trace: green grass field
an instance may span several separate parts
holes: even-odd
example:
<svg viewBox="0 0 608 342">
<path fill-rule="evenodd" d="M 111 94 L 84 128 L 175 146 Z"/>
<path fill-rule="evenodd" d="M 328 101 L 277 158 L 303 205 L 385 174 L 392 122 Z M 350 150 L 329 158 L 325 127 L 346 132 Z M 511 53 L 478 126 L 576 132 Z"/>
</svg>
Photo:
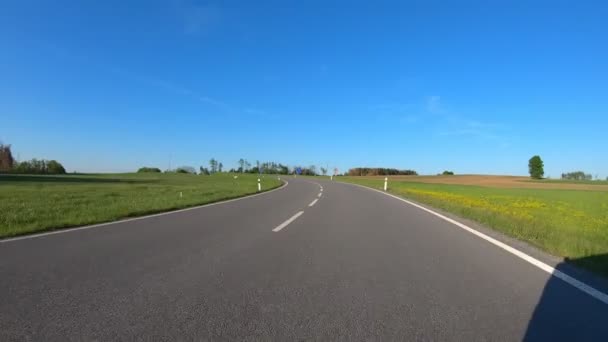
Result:
<svg viewBox="0 0 608 342">
<path fill-rule="evenodd" d="M 543 189 L 496 188 L 461 185 L 435 184 L 395 181 L 389 181 L 389 192 L 418 202 L 427 204 L 478 222 L 508 235 L 528 242 L 552 254 L 570 259 L 576 264 L 608 277 L 608 258 L 590 258 L 594 256 L 608 255 L 608 191 L 595 191 Z M 383 179 L 359 179 L 355 177 L 339 177 L 338 180 L 364 185 L 378 189 L 383 189 Z"/>
<path fill-rule="evenodd" d="M 232 174 L 217 174 L 210 176 L 203 176 L 184 174 L 132 173 L 134 174 L 88 174 L 53 176 L 0 175 L 0 238 L 55 229 L 103 222 L 199 205 L 237 197 L 257 192 L 257 175 L 239 174 L 236 180 Z M 276 176 L 266 175 L 261 182 L 263 191 L 278 187 L 281 183 Z"/>
</svg>

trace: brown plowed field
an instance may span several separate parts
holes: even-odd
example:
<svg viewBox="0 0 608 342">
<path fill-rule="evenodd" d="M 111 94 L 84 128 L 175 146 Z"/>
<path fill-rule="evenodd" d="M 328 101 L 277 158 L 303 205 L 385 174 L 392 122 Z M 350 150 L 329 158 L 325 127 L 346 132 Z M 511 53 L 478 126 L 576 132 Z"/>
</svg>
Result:
<svg viewBox="0 0 608 342">
<path fill-rule="evenodd" d="M 477 175 L 455 175 L 453 176 L 388 176 L 390 180 L 401 180 L 410 182 L 431 183 L 447 184 L 470 185 L 505 188 L 522 188 L 545 189 L 562 189 L 585 190 L 608 191 L 608 185 L 604 184 L 586 184 L 582 183 L 578 184 L 574 183 L 538 182 L 531 181 L 529 177 L 513 176 Z M 378 179 L 383 179 L 385 176 L 365 176 L 361 178 Z"/>
</svg>

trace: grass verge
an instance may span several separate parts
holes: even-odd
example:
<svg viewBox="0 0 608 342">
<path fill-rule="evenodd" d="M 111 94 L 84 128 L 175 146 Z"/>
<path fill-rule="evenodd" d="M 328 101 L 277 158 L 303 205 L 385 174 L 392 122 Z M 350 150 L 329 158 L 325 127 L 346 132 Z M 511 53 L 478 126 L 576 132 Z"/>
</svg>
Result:
<svg viewBox="0 0 608 342">
<path fill-rule="evenodd" d="M 531 179 L 526 181 L 529 182 L 539 183 L 560 184 L 576 184 L 597 185 L 608 185 L 608 180 L 576 180 L 554 179 L 542 179 L 538 180 Z"/>
<path fill-rule="evenodd" d="M 550 189 L 495 188 L 465 185 L 419 183 L 389 180 L 389 192 L 418 202 L 427 204 L 478 222 L 512 237 L 528 242 L 552 254 L 569 259 L 575 264 L 608 277 L 608 258 L 591 258 L 595 256 L 608 254 L 608 191 L 593 191 Z M 354 183 L 382 190 L 383 179 L 360 179 L 356 177 L 338 177 L 339 181 Z"/>
<path fill-rule="evenodd" d="M 8 237 L 63 228 L 104 222 L 200 205 L 243 196 L 257 192 L 257 175 L 239 174 L 236 180 L 232 174 L 217 174 L 210 176 L 203 176 L 184 174 L 151 174 L 88 174 L 53 176 L 0 175 L 0 238 Z M 274 176 L 265 176 L 261 182 L 263 191 L 281 186 L 281 182 Z"/>
</svg>

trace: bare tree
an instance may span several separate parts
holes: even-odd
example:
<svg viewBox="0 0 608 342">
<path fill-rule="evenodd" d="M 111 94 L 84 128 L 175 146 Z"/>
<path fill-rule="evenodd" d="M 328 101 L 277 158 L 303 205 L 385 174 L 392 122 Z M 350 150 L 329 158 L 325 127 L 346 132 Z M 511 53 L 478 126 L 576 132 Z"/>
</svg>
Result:
<svg viewBox="0 0 608 342">
<path fill-rule="evenodd" d="M 11 171 L 13 168 L 15 161 L 12 154 L 11 149 L 11 145 L 8 145 L 0 144 L 0 172 L 7 171 Z"/>
</svg>

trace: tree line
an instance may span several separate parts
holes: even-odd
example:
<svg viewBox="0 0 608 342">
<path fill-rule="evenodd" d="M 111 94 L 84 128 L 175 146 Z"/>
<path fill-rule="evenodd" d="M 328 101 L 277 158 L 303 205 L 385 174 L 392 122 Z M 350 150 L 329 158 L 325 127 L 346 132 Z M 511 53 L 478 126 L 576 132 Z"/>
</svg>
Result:
<svg viewBox="0 0 608 342">
<path fill-rule="evenodd" d="M 232 172 L 242 173 L 265 174 L 283 174 L 285 175 L 290 173 L 290 169 L 288 166 L 281 163 L 273 162 L 264 162 L 256 161 L 254 166 L 248 161 L 242 158 L 238 160 L 238 168 L 229 170 Z"/>
<path fill-rule="evenodd" d="M 5 173 L 28 174 L 65 174 L 66 171 L 62 164 L 55 160 L 34 159 L 23 161 L 17 161 L 13 156 L 11 149 L 11 145 L 0 144 L 0 172 Z"/>
<path fill-rule="evenodd" d="M 403 170 L 392 168 L 362 168 L 353 168 L 349 169 L 347 175 L 350 176 L 373 176 L 406 175 L 418 175 L 417 171 L 407 169 Z"/>
<path fill-rule="evenodd" d="M 593 178 L 591 174 L 588 174 L 582 171 L 576 171 L 572 172 L 564 173 L 561 174 L 561 178 L 565 180 L 592 180 Z"/>
<path fill-rule="evenodd" d="M 261 174 L 287 175 L 296 173 L 297 169 L 302 175 L 312 175 L 327 174 L 327 168 L 319 167 L 320 173 L 315 165 L 311 165 L 306 167 L 302 166 L 295 166 L 291 167 L 281 163 L 272 161 L 264 162 L 256 161 L 254 165 L 247 160 L 242 158 L 237 161 L 238 167 L 226 170 L 223 163 L 215 158 L 211 158 L 207 165 L 203 165 L 199 166 L 198 171 L 192 166 L 181 166 L 175 169 L 163 171 L 166 173 L 181 173 L 190 174 L 209 175 L 223 172 L 238 173 Z M 137 173 L 144 173 L 149 172 L 158 173 L 162 172 L 159 168 L 146 166 L 138 169 Z"/>
</svg>

